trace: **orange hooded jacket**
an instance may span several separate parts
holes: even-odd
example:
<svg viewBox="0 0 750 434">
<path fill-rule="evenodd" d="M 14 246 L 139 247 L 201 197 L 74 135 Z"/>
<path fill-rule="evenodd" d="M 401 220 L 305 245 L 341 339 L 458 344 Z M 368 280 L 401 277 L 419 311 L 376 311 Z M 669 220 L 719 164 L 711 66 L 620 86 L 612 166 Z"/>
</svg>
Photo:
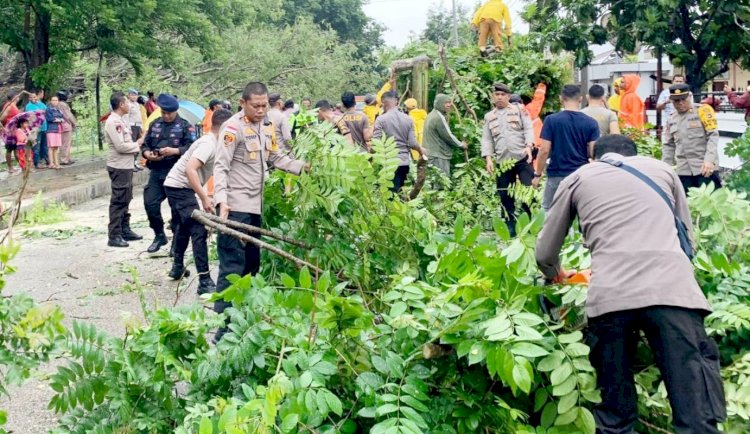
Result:
<svg viewBox="0 0 750 434">
<path fill-rule="evenodd" d="M 525 107 L 531 119 L 534 130 L 534 143 L 537 148 L 541 148 L 541 139 L 540 137 L 543 124 L 540 118 L 540 114 L 544 104 L 546 95 L 546 84 L 542 83 L 539 83 L 536 88 L 532 101 L 528 104 Z"/>
<path fill-rule="evenodd" d="M 636 91 L 640 83 L 640 79 L 639 75 L 629 74 L 624 76 L 620 108 L 619 117 L 625 127 L 629 127 L 643 130 L 644 124 L 644 103 L 637 94 Z"/>
</svg>

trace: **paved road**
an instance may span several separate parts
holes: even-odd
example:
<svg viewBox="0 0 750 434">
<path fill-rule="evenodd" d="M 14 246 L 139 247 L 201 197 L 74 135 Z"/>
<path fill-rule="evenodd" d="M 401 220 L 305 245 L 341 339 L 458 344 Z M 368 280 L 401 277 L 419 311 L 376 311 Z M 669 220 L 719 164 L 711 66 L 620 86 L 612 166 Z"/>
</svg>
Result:
<svg viewBox="0 0 750 434">
<path fill-rule="evenodd" d="M 5 294 L 26 292 L 39 302 L 59 304 L 66 316 L 66 325 L 74 319 L 89 321 L 112 335 L 124 335 L 123 316 L 131 314 L 139 318 L 143 317 L 138 296 L 132 289 L 130 267 L 135 267 L 149 306 L 172 306 L 176 297 L 176 282 L 169 280 L 166 275 L 171 265 L 166 249 L 153 256 L 145 252 L 152 239 L 152 233 L 147 224 L 141 196 L 134 197 L 131 207 L 136 232 L 144 236 L 144 240 L 132 243 L 129 249 L 108 248 L 106 233 L 108 197 L 96 199 L 68 211 L 66 222 L 40 227 L 16 227 L 15 232 L 21 243 L 21 251 L 12 264 L 18 268 L 15 274 L 8 276 Z M 55 369 L 53 363 L 44 367 L 38 375 L 19 388 L 11 388 L 11 399 L 0 398 L 0 407 L 8 410 L 8 429 L 19 434 L 42 434 L 55 425 L 55 416 L 46 408 L 53 391 L 39 379 Z M 179 297 L 179 304 L 199 302 L 195 290 L 198 282 L 195 278 Z M 169 216 L 165 201 L 162 215 Z M 193 266 L 191 278 L 196 274 Z M 18 237 L 24 231 L 26 235 Z"/>
</svg>

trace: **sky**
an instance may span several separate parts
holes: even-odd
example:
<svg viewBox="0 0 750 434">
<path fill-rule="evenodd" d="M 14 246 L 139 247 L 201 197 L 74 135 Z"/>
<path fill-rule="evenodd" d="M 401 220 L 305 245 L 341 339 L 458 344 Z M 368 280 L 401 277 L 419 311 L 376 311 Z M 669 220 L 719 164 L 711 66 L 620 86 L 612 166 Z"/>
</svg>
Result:
<svg viewBox="0 0 750 434">
<path fill-rule="evenodd" d="M 426 26 L 427 12 L 432 8 L 442 6 L 447 10 L 451 9 L 452 0 L 370 0 L 364 7 L 365 13 L 376 21 L 387 27 L 383 35 L 386 45 L 402 48 L 409 40 L 411 35 L 419 35 Z M 517 33 L 527 33 L 528 26 L 519 16 L 525 4 L 525 0 L 505 0 L 511 12 L 513 31 Z M 477 3 L 482 3 L 484 0 L 456 0 L 457 5 L 461 4 L 471 11 L 475 11 Z"/>
</svg>

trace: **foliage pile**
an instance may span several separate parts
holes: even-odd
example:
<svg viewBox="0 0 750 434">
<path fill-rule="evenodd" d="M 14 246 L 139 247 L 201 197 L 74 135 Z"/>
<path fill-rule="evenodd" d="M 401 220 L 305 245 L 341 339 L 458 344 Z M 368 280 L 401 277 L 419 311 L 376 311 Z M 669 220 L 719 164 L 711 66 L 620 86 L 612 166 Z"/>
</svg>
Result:
<svg viewBox="0 0 750 434">
<path fill-rule="evenodd" d="M 284 196 L 284 176 L 274 174 L 267 185 L 264 214 L 266 226 L 312 245 L 310 249 L 283 247 L 325 271 L 313 273 L 265 253 L 260 275 L 237 277 L 223 295 L 237 307 L 229 310 L 230 331 L 215 348 L 208 344 L 205 333 L 222 322 L 198 305 L 147 312 L 147 325 L 130 324 L 125 338 L 112 338 L 86 324 L 75 323 L 61 347 L 67 361 L 50 380 L 56 394 L 50 406 L 63 415 L 56 433 L 293 433 L 297 432 L 450 433 L 594 433 L 592 406 L 600 400 L 583 335 L 573 324 L 553 322 L 537 305 L 540 293 L 580 308 L 585 300 L 585 287 L 541 287 L 537 281 L 532 248 L 543 221 L 542 214 L 519 218 L 516 238 L 511 238 L 502 220 L 490 217 L 492 231 L 483 231 L 479 223 L 467 225 L 462 213 L 443 231 L 420 198 L 410 202 L 394 201 L 388 190 L 398 158 L 393 141 L 375 141 L 371 157 L 351 149 L 324 127 L 303 133 L 298 140 L 296 153 L 317 162 L 314 175 L 298 177 L 290 194 Z M 750 276 L 746 222 L 750 215 L 750 203 L 735 191 L 702 189 L 690 193 L 702 249 L 696 259 L 699 278 L 716 309 L 707 320 L 712 334 L 720 341 L 730 414 L 726 432 L 746 432 L 750 427 L 750 352 Z M 649 352 L 641 350 L 638 380 L 643 421 L 654 427 L 669 427 L 668 406 Z M 564 263 L 571 268 L 590 268 L 590 259 L 576 234 L 563 249 Z"/>
</svg>

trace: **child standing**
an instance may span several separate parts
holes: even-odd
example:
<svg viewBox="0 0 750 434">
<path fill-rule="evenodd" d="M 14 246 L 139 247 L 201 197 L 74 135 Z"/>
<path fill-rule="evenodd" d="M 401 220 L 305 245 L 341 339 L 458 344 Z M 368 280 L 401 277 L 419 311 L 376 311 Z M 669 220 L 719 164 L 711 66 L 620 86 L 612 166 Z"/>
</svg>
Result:
<svg viewBox="0 0 750 434">
<path fill-rule="evenodd" d="M 17 155 L 19 165 L 24 171 L 33 168 L 33 141 L 31 138 L 31 128 L 29 128 L 29 121 L 25 119 L 20 122 L 16 130 L 15 134 L 17 149 Z"/>
<path fill-rule="evenodd" d="M 50 151 L 50 168 L 60 169 L 60 156 L 59 154 L 62 143 L 62 124 L 64 121 L 64 117 L 59 108 L 59 99 L 57 96 L 53 96 L 50 100 L 50 105 L 46 111 L 46 118 L 48 125 L 46 136 L 47 136 L 47 144 Z"/>
</svg>

